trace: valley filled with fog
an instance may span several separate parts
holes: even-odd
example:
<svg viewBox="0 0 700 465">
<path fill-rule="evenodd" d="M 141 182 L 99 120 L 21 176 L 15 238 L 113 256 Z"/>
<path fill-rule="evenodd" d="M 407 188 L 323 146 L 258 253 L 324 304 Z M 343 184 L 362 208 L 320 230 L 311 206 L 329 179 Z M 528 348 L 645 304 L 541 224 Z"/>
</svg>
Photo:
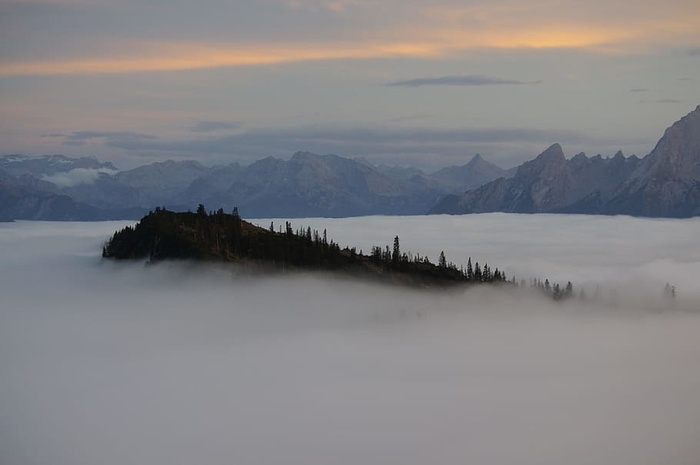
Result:
<svg viewBox="0 0 700 465">
<path fill-rule="evenodd" d="M 373 245 L 390 246 L 398 234 L 402 250 L 429 256 L 436 263 L 441 251 L 458 266 L 471 259 L 506 272 L 508 278 L 573 282 L 576 297 L 583 288 L 586 298 L 556 302 L 532 290 L 479 286 L 461 290 L 424 290 L 380 285 L 327 274 L 304 272 L 252 277 L 234 266 L 183 263 L 117 263 L 100 258 L 102 244 L 127 222 L 74 223 L 42 222 L 0 223 L 0 460 L 9 464 L 351 464 L 493 463 L 498 464 L 690 464 L 700 458 L 700 372 L 697 368 L 700 357 L 700 218 L 680 220 L 598 216 L 485 214 L 462 216 L 378 217 L 293 219 L 292 226 L 326 230 L 330 240 L 369 252 Z M 676 285 L 676 299 L 663 298 L 664 284 Z M 284 225 L 284 219 L 253 221 L 264 227 Z"/>
</svg>

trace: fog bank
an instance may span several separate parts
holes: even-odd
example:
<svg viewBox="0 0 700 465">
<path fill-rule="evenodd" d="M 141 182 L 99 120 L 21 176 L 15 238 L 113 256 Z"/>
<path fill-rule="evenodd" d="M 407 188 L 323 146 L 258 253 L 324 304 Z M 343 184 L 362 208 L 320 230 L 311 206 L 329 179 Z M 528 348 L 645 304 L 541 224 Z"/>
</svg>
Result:
<svg viewBox="0 0 700 465">
<path fill-rule="evenodd" d="M 439 293 L 373 285 L 333 276 L 302 274 L 250 278 L 229 267 L 171 263 L 154 266 L 106 262 L 99 257 L 102 242 L 125 223 L 56 223 L 22 222 L 0 226 L 0 462 L 16 464 L 268 464 L 273 463 L 352 464 L 496 463 L 501 464 L 694 464 L 700 456 L 700 371 L 700 320 L 696 276 L 700 276 L 699 221 L 557 216 L 476 215 L 467 217 L 374 218 L 294 220 L 294 225 L 323 229 L 336 241 L 361 247 L 389 244 L 398 233 L 403 248 L 436 257 L 442 249 L 451 261 L 469 255 L 523 277 L 530 275 L 590 285 L 604 278 L 622 288 L 614 299 L 558 304 L 531 292 L 498 292 L 486 287 Z M 676 309 L 664 304 L 658 287 L 669 280 L 679 287 Z"/>
</svg>

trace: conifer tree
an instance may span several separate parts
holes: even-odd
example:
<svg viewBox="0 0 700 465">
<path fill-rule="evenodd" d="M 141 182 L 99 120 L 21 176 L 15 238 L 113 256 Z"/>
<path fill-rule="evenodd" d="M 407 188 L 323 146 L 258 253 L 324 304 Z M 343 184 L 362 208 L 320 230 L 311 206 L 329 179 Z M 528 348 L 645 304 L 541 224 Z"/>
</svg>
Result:
<svg viewBox="0 0 700 465">
<path fill-rule="evenodd" d="M 399 237 L 395 236 L 393 245 L 392 258 L 392 262 L 395 266 L 399 263 L 400 259 L 400 248 Z"/>
</svg>

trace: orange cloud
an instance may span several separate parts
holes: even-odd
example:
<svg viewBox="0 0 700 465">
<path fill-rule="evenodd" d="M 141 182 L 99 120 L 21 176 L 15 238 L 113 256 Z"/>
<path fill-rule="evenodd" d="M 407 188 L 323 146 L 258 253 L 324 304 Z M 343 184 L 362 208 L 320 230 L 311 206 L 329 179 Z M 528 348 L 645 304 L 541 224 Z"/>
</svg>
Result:
<svg viewBox="0 0 700 465">
<path fill-rule="evenodd" d="M 225 67 L 267 65 L 292 62 L 343 59 L 364 59 L 408 56 L 419 57 L 430 57 L 440 55 L 440 50 L 433 44 L 409 43 L 379 43 L 377 44 L 330 44 L 326 45 L 308 44 L 287 45 L 269 44 L 252 45 L 248 47 L 199 44 L 170 44 L 157 47 L 144 54 L 135 53 L 134 56 L 32 61 L 0 62 L 0 75 L 7 76 L 34 75 L 54 75 L 150 72 Z"/>
<path fill-rule="evenodd" d="M 23 59 L 0 61 L 0 76 L 89 74 L 150 72 L 225 67 L 270 65 L 284 63 L 311 61 L 403 57 L 426 58 L 444 57 L 472 49 L 487 48 L 572 48 L 602 51 L 637 51 L 652 45 L 656 46 L 668 44 L 697 44 L 700 39 L 700 6 L 680 0 L 665 0 L 673 5 L 658 10 L 658 0 L 639 0 L 645 4 L 654 4 L 658 14 L 634 10 L 622 21 L 624 10 L 613 2 L 594 0 L 585 4 L 560 0 L 542 0 L 526 4 L 515 2 L 495 5 L 485 4 L 417 5 L 410 3 L 405 6 L 405 17 L 384 28 L 364 30 L 359 23 L 355 37 L 340 39 L 331 36 L 315 42 L 293 38 L 283 43 L 188 43 L 177 42 L 122 44 L 122 52 L 117 55 L 106 53 L 102 56 L 59 57 L 45 60 Z M 328 8 L 341 8 L 348 3 L 368 15 L 379 6 L 363 0 L 315 0 L 310 3 L 305 0 L 286 0 L 289 5 L 322 5 Z"/>
</svg>

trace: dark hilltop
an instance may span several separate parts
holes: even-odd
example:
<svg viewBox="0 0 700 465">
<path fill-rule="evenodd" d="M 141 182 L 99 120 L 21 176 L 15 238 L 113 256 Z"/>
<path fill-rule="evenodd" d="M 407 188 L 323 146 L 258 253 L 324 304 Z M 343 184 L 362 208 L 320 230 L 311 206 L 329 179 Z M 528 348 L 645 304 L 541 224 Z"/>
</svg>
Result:
<svg viewBox="0 0 700 465">
<path fill-rule="evenodd" d="M 147 214 L 133 227 L 129 226 L 115 233 L 103 248 L 103 257 L 113 259 L 145 259 L 151 263 L 167 260 L 187 260 L 238 263 L 252 272 L 277 272 L 297 270 L 311 270 L 336 271 L 380 281 L 424 287 L 441 287 L 482 283 L 511 283 L 498 268 L 493 269 L 487 264 L 472 263 L 470 257 L 465 268 L 449 262 L 442 252 L 437 263 L 432 263 L 427 257 L 401 250 L 398 235 L 394 239 L 393 248 L 374 246 L 368 255 L 352 247 L 342 247 L 327 236 L 326 230 L 320 232 L 307 227 L 294 230 L 289 222 L 275 230 L 274 223 L 268 228 L 262 228 L 242 219 L 236 209 L 230 215 L 220 210 L 208 213 L 202 204 L 196 212 L 175 212 L 160 208 Z"/>
</svg>

